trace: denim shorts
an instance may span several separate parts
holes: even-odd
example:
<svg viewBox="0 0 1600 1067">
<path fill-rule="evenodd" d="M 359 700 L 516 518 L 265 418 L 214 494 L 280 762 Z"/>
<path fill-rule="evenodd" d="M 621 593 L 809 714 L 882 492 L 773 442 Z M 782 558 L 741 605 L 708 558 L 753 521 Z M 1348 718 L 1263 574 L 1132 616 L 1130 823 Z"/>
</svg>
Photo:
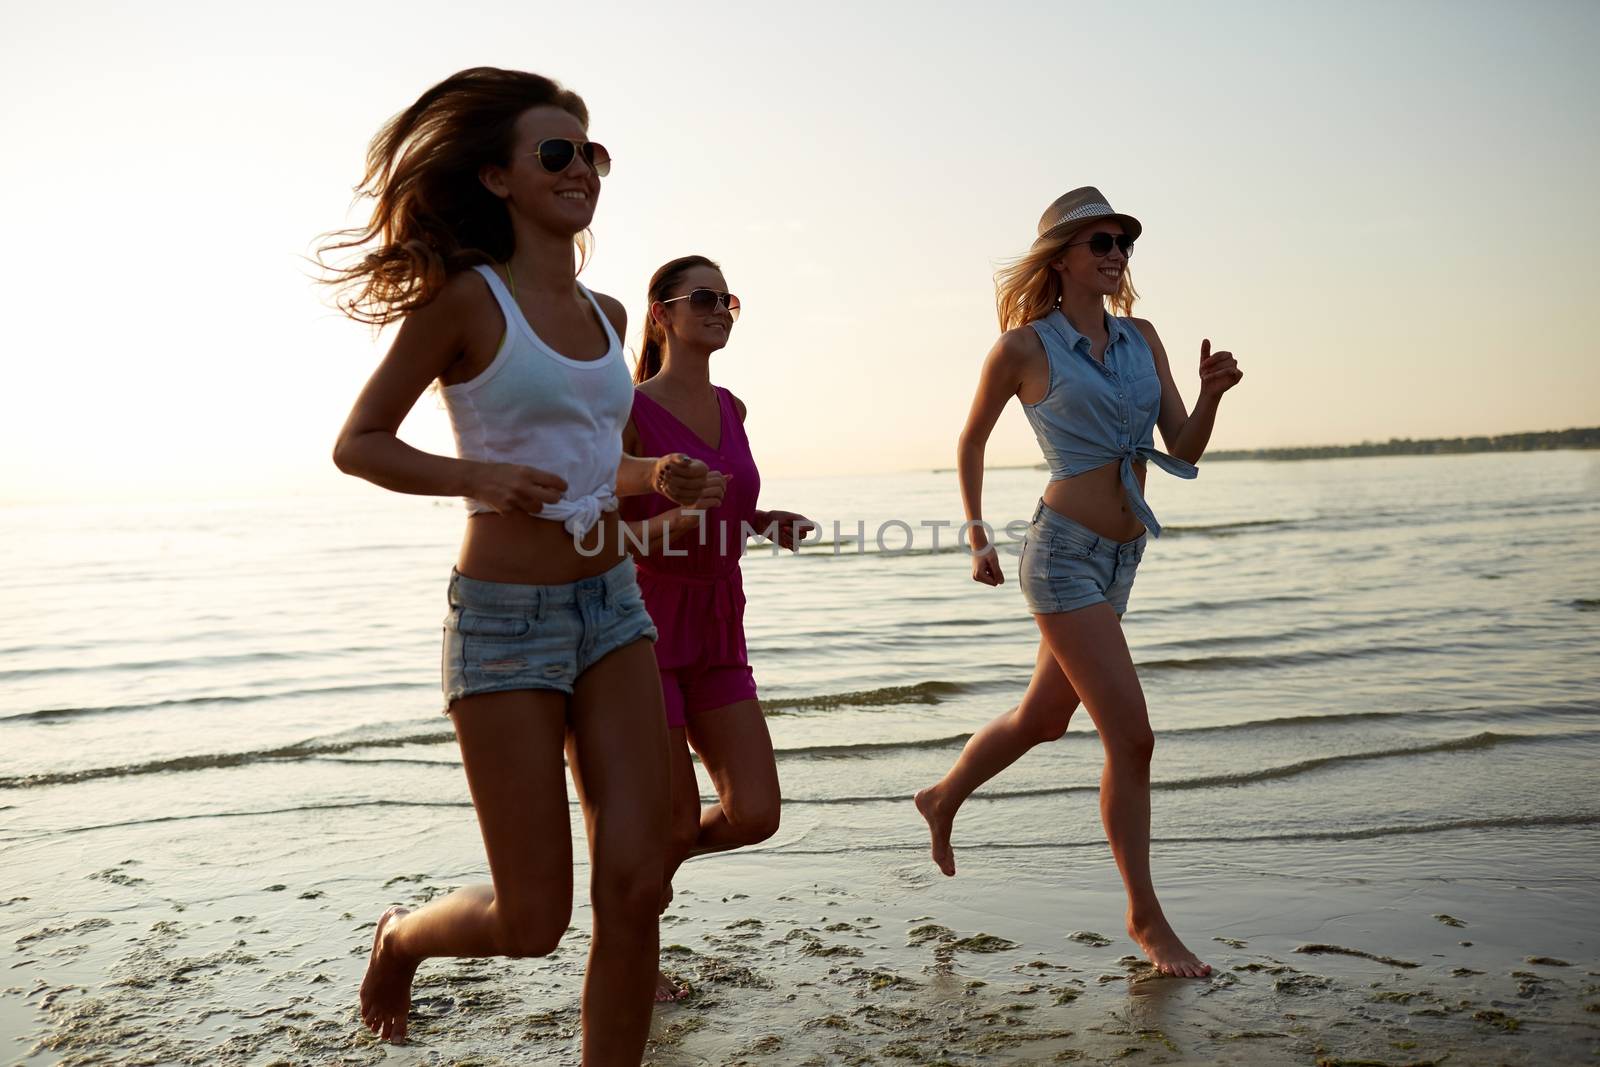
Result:
<svg viewBox="0 0 1600 1067">
<path fill-rule="evenodd" d="M 443 626 L 442 687 L 447 706 L 460 698 L 489 692 L 540 689 L 572 693 L 577 677 L 607 654 L 643 637 L 655 641 L 657 634 L 637 585 L 634 562 L 628 557 L 603 574 L 560 585 L 529 585 L 476 580 L 453 571 L 448 588 L 449 611 Z"/>
<path fill-rule="evenodd" d="M 1051 509 L 1041 499 L 1022 543 L 1019 582 L 1030 613 L 1043 614 L 1073 611 L 1099 603 L 1109 603 L 1119 617 L 1125 612 L 1135 575 L 1147 541 L 1146 533 L 1129 542 L 1120 543 L 1102 537 Z"/>
</svg>

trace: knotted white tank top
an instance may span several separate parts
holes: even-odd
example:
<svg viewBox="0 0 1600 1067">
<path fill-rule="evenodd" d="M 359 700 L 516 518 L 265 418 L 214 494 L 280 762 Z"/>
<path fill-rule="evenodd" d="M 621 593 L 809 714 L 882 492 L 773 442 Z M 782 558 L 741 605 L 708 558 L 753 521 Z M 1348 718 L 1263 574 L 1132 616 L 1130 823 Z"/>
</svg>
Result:
<svg viewBox="0 0 1600 1067">
<path fill-rule="evenodd" d="M 505 335 L 495 359 L 483 372 L 465 382 L 440 387 L 461 459 L 520 464 L 557 474 L 568 484 L 561 500 L 544 506 L 538 517 L 562 522 L 574 536 L 581 536 L 597 523 L 602 513 L 616 509 L 615 483 L 622 452 L 621 435 L 632 409 L 633 388 L 618 336 L 588 288 L 578 286 L 591 303 L 610 343 L 606 353 L 596 360 L 574 360 L 555 351 L 537 335 L 492 267 L 481 265 L 475 268 L 485 279 L 505 318 Z M 467 497 L 469 514 L 492 510 L 487 504 Z"/>
</svg>

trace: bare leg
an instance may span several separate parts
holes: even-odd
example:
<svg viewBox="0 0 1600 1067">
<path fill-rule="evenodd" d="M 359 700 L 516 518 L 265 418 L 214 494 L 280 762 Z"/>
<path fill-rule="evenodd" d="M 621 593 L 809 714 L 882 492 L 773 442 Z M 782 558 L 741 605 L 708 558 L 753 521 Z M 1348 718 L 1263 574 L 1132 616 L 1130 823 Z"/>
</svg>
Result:
<svg viewBox="0 0 1600 1067">
<path fill-rule="evenodd" d="M 1160 971 L 1179 977 L 1199 977 L 1211 972 L 1182 942 L 1166 920 L 1152 883 L 1149 858 L 1150 828 L 1150 763 L 1154 745 L 1146 705 L 1119 620 L 1109 605 L 1103 603 L 1075 611 L 1034 616 L 1047 644 L 1096 724 L 1107 757 L 1101 780 L 1100 801 L 1103 824 L 1129 898 L 1128 932 Z"/>
<path fill-rule="evenodd" d="M 717 792 L 718 801 L 699 813 L 699 830 L 691 855 L 697 855 L 728 850 L 758 843 L 775 835 L 780 823 L 781 795 L 772 742 L 759 701 L 752 699 L 694 714 L 688 722 L 688 739 L 704 764 Z"/>
<path fill-rule="evenodd" d="M 983 726 L 970 738 L 951 770 L 937 783 L 916 793 L 915 804 L 929 824 L 932 858 L 947 877 L 956 874 L 950 838 L 953 820 L 964 800 L 979 787 L 1008 767 L 1037 744 L 1058 739 L 1065 731 L 1080 700 L 1045 642 L 1041 639 L 1032 680 L 1022 702 Z"/>
<path fill-rule="evenodd" d="M 682 862 L 690 856 L 733 849 L 768 839 L 777 831 L 780 817 L 781 797 L 771 738 L 758 700 L 749 700 L 696 713 L 688 720 L 687 741 L 694 746 L 714 783 L 719 801 L 702 809 L 687 746 L 683 747 L 681 769 L 674 751 L 674 831 L 667 876 L 670 883 Z M 658 981 L 658 1001 L 676 990 L 664 978 Z"/>
<path fill-rule="evenodd" d="M 548 691 L 518 691 L 485 694 L 456 701 L 451 712 L 494 884 L 465 887 L 413 911 L 392 907 L 380 918 L 360 996 L 362 1019 L 380 1037 L 399 1043 L 404 1041 L 412 978 L 421 960 L 432 957 L 536 956 L 550 953 L 566 929 L 571 911 L 571 834 L 561 753 L 565 731 L 565 694 Z"/>
<path fill-rule="evenodd" d="M 669 791 L 671 799 L 670 824 L 665 874 L 660 910 L 664 912 L 672 898 L 672 880 L 679 865 L 692 851 L 699 832 L 700 810 L 700 795 L 698 783 L 684 727 L 672 727 L 667 730 L 669 758 Z M 688 989 L 672 981 L 664 974 L 658 973 L 655 997 L 657 1003 L 677 1001 L 687 995 Z"/>
<path fill-rule="evenodd" d="M 653 651 L 648 641 L 639 640 L 609 654 L 579 676 L 572 701 L 569 759 L 583 804 L 591 858 L 593 934 L 583 993 L 584 1065 L 637 1065 L 641 1060 L 649 1027 L 659 948 L 658 910 L 662 892 L 669 820 L 668 753 L 660 683 Z"/>
</svg>

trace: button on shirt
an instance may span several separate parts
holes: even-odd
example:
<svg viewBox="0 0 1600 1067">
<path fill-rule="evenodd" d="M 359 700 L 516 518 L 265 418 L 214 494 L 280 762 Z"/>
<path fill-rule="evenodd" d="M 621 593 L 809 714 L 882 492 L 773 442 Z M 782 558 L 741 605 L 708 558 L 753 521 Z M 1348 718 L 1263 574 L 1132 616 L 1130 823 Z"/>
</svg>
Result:
<svg viewBox="0 0 1600 1067">
<path fill-rule="evenodd" d="M 1030 324 L 1045 347 L 1050 377 L 1048 392 L 1038 403 L 1022 405 L 1049 467 L 1051 481 L 1073 477 L 1112 462 L 1120 463 L 1120 475 L 1129 504 L 1152 536 L 1160 537 L 1161 527 L 1143 497 L 1133 467 L 1135 460 L 1149 460 L 1167 472 L 1186 479 L 1197 477 L 1197 467 L 1154 448 L 1154 428 L 1160 408 L 1161 385 L 1150 346 L 1130 320 L 1107 316 L 1108 343 L 1102 361 L 1092 357 L 1092 343 L 1058 309 Z"/>
</svg>

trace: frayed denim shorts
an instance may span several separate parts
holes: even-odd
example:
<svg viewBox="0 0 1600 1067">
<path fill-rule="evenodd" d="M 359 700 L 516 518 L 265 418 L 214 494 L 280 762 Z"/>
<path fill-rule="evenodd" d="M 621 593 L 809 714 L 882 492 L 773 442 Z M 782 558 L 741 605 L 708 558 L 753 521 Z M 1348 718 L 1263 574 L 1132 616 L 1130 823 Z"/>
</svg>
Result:
<svg viewBox="0 0 1600 1067">
<path fill-rule="evenodd" d="M 449 611 L 443 623 L 442 688 L 447 706 L 460 698 L 489 692 L 538 689 L 572 693 L 577 678 L 604 656 L 643 637 L 655 641 L 657 634 L 638 587 L 633 559 L 626 558 L 603 574 L 560 585 L 531 585 L 482 581 L 453 572 L 448 587 Z"/>
<path fill-rule="evenodd" d="M 1041 499 L 1022 543 L 1019 582 L 1028 610 L 1036 615 L 1073 611 L 1099 603 L 1109 603 L 1119 617 L 1125 612 L 1135 575 L 1147 541 L 1146 533 L 1127 543 L 1109 540 L 1051 509 Z"/>
</svg>

